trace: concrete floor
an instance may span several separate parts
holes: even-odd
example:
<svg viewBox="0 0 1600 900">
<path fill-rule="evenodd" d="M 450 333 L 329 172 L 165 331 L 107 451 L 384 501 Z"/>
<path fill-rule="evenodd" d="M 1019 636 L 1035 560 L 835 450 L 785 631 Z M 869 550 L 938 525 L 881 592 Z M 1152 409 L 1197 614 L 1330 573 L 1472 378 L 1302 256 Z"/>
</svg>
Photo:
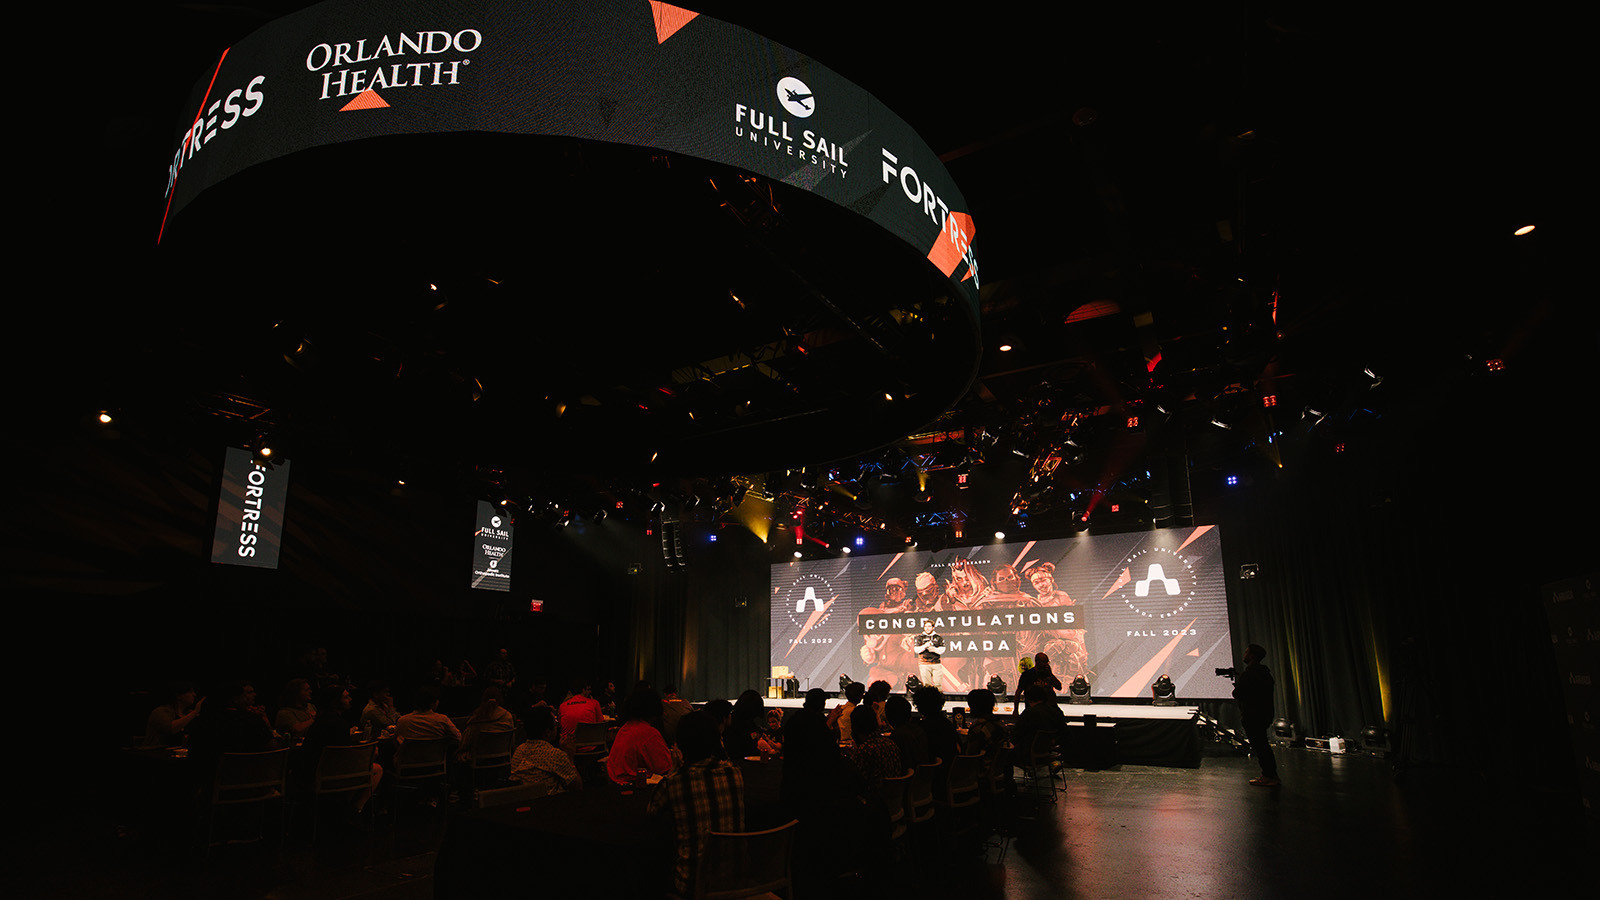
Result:
<svg viewBox="0 0 1600 900">
<path fill-rule="evenodd" d="M 1600 897 L 1600 840 L 1573 800 L 1461 770 L 1415 770 L 1399 785 L 1384 760 L 1287 749 L 1278 753 L 1284 786 L 1274 789 L 1247 785 L 1256 768 L 1246 757 L 1207 757 L 1199 770 L 1133 767 L 1096 772 L 1068 770 L 1058 803 L 1023 809 L 1003 861 L 993 848 L 984 857 L 940 851 L 886 865 L 877 885 L 935 885 L 906 896 L 955 898 L 1230 898 L 1422 896 L 1445 890 L 1470 896 Z M 122 898 L 262 898 L 266 900 L 415 900 L 432 896 L 431 864 L 450 813 L 421 809 L 373 831 L 332 830 L 314 848 L 296 834 L 281 846 L 224 847 L 205 858 L 193 847 L 147 831 L 130 833 L 89 813 L 33 835 L 22 866 L 22 896 Z"/>
</svg>

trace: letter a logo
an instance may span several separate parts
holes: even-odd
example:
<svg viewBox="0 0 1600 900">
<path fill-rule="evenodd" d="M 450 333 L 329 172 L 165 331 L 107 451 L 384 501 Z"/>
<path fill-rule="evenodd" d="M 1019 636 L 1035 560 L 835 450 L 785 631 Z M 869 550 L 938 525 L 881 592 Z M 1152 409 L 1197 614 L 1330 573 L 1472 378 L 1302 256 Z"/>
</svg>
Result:
<svg viewBox="0 0 1600 900">
<path fill-rule="evenodd" d="M 1151 582 L 1162 581 L 1167 596 L 1173 596 L 1181 593 L 1177 579 L 1165 577 L 1163 567 L 1159 564 L 1151 564 L 1148 569 L 1147 578 L 1135 582 L 1135 594 L 1139 597 L 1145 597 L 1149 595 Z"/>
<path fill-rule="evenodd" d="M 823 602 L 815 593 L 814 587 L 808 585 L 805 590 L 805 594 L 797 604 L 795 612 L 798 613 L 804 612 L 807 601 L 813 602 L 815 611 L 820 612 L 823 610 Z"/>
</svg>

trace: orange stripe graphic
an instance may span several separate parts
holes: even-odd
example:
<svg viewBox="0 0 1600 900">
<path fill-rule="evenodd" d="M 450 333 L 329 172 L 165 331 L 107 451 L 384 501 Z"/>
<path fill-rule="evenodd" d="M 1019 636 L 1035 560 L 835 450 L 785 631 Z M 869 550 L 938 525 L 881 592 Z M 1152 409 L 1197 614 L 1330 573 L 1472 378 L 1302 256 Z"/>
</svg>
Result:
<svg viewBox="0 0 1600 900">
<path fill-rule="evenodd" d="M 800 640 L 822 616 L 824 616 L 838 598 L 838 595 L 834 595 L 820 610 L 814 610 L 802 629 L 792 643 L 789 649 L 785 654 L 785 659 L 789 655 L 798 644 Z"/>
<path fill-rule="evenodd" d="M 1160 669 L 1182 638 L 1181 634 L 1176 636 L 1144 666 L 1140 669 L 1125 683 L 1109 696 L 1120 697 L 1139 696 L 1144 686 L 1148 685 L 1153 677 Z M 1181 630 L 1186 631 L 1198 621 L 1197 617 Z"/>
</svg>

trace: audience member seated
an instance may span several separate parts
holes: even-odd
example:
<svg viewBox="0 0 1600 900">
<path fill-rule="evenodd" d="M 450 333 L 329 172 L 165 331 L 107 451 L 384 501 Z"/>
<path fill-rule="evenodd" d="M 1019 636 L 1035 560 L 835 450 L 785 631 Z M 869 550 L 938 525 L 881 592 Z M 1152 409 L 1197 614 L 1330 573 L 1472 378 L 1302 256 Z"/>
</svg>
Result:
<svg viewBox="0 0 1600 900">
<path fill-rule="evenodd" d="M 374 681 L 369 684 L 370 698 L 361 713 L 358 724 L 364 732 L 369 731 L 378 736 L 387 729 L 397 725 L 400 717 L 393 700 L 388 684 L 383 681 Z"/>
<path fill-rule="evenodd" d="M 461 748 L 458 758 L 465 761 L 471 759 L 474 738 L 480 733 L 501 733 L 515 730 L 515 721 L 511 713 L 503 707 L 504 693 L 500 688 L 492 686 L 484 689 L 481 702 L 471 715 L 461 731 Z"/>
<path fill-rule="evenodd" d="M 601 690 L 594 695 L 606 716 L 614 717 L 618 716 L 618 692 L 614 681 L 607 681 Z"/>
<path fill-rule="evenodd" d="M 783 724 L 785 716 L 785 710 L 781 707 L 775 707 L 766 711 L 766 721 L 763 734 L 758 744 L 758 748 L 764 753 L 781 756 L 783 743 Z"/>
<path fill-rule="evenodd" d="M 708 832 L 744 832 L 744 785 L 739 768 L 717 756 L 719 743 L 716 722 L 705 712 L 694 712 L 684 716 L 679 722 L 677 743 L 686 763 L 664 779 L 649 801 L 649 812 L 669 817 L 675 833 L 677 846 L 672 875 L 672 895 L 682 898 L 693 897 L 693 874 Z"/>
<path fill-rule="evenodd" d="M 877 732 L 877 718 L 870 705 L 862 705 L 853 712 L 854 749 L 851 758 L 869 793 L 883 778 L 900 776 L 905 773 L 907 767 L 902 763 L 899 749 L 892 740 Z"/>
<path fill-rule="evenodd" d="M 278 733 L 301 739 L 307 734 L 314 723 L 317 713 L 315 705 L 311 702 L 313 691 L 311 683 L 306 678 L 294 678 L 287 683 L 280 699 L 280 706 L 274 720 L 274 728 Z"/>
<path fill-rule="evenodd" d="M 571 687 L 571 694 L 559 707 L 559 722 L 561 747 L 570 754 L 574 749 L 574 734 L 579 723 L 593 724 L 603 722 L 604 718 L 600 704 L 592 697 L 592 685 L 587 679 L 573 679 Z"/>
<path fill-rule="evenodd" d="M 969 755 L 982 753 L 988 760 L 993 760 L 1005 743 L 1005 729 L 994 716 L 995 696 L 990 690 L 980 688 L 970 691 L 967 696 L 968 714 L 967 724 L 968 732 L 965 739 L 963 752 Z"/>
<path fill-rule="evenodd" d="M 760 756 L 760 741 L 765 731 L 766 720 L 764 703 L 759 693 L 753 690 L 747 690 L 739 696 L 733 707 L 732 720 L 724 734 L 724 744 L 731 760 Z"/>
<path fill-rule="evenodd" d="M 878 733 L 886 733 L 890 728 L 885 713 L 885 704 L 892 691 L 891 685 L 887 681 L 879 680 L 873 682 L 869 687 L 866 694 L 866 702 L 873 708 L 878 720 Z"/>
<path fill-rule="evenodd" d="M 703 711 L 711 718 L 718 736 L 718 748 L 719 758 L 724 759 L 730 758 L 727 748 L 727 733 L 732 724 L 733 704 L 723 698 L 707 702 Z"/>
<path fill-rule="evenodd" d="M 693 707 L 687 702 L 678 697 L 676 686 L 668 684 L 663 695 L 663 714 L 662 727 L 663 735 L 670 745 L 676 742 L 676 727 L 679 720 L 685 715 L 693 711 Z"/>
<path fill-rule="evenodd" d="M 664 775 L 672 769 L 671 753 L 656 724 L 661 719 L 662 705 L 659 696 L 646 685 L 636 686 L 624 702 L 622 711 L 624 723 L 618 732 L 608 755 L 606 764 L 608 777 L 617 785 L 627 785 L 647 774 Z"/>
<path fill-rule="evenodd" d="M 417 690 L 414 711 L 401 717 L 396 728 L 396 738 L 402 742 L 409 740 L 430 740 L 446 738 L 458 743 L 461 739 L 461 735 L 455 724 L 447 717 L 437 711 L 440 695 L 437 689 L 425 686 Z"/>
<path fill-rule="evenodd" d="M 222 753 L 240 753 L 259 752 L 274 749 L 277 744 L 273 730 L 263 707 L 258 705 L 255 688 L 251 682 L 234 682 L 223 687 L 189 728 L 191 757 L 199 760 L 199 768 L 208 780 Z"/>
<path fill-rule="evenodd" d="M 824 728 L 820 730 L 807 728 L 795 733 L 785 747 L 780 796 L 787 811 L 801 822 L 796 835 L 794 876 L 799 894 L 818 892 L 809 886 L 835 883 L 840 873 L 863 855 L 875 856 L 872 836 L 887 833 L 887 813 L 881 806 L 869 807 L 865 799 L 866 784 L 853 764 L 842 754 L 833 732 Z M 869 708 L 857 706 L 857 714 L 864 716 L 863 721 L 875 719 Z M 851 848 L 851 852 L 838 853 L 839 848 Z"/>
<path fill-rule="evenodd" d="M 826 727 L 826 705 L 827 692 L 820 688 L 812 688 L 806 692 L 803 707 L 795 712 L 784 717 L 782 729 L 782 746 L 801 746 L 793 742 L 824 741 L 834 741 L 833 735 Z"/>
<path fill-rule="evenodd" d="M 183 744 L 189 725 L 199 716 L 204 700 L 197 702 L 195 689 L 190 682 L 174 682 L 169 687 L 165 702 L 151 711 L 147 719 L 146 732 L 141 746 L 150 747 L 168 747 Z"/>
<path fill-rule="evenodd" d="M 327 747 L 347 746 L 364 742 L 359 736 L 353 735 L 348 717 L 352 702 L 348 689 L 338 685 L 331 685 L 320 690 L 317 697 L 320 713 L 307 733 L 304 745 L 296 752 L 301 753 L 302 778 L 308 783 L 312 780 L 323 750 Z M 355 813 L 363 811 L 381 779 L 383 770 L 375 760 L 371 765 L 371 782 L 369 787 L 355 796 Z"/>
<path fill-rule="evenodd" d="M 911 721 L 911 704 L 903 696 L 895 695 L 885 701 L 885 711 L 891 730 L 891 739 L 899 749 L 903 765 L 909 768 L 931 762 L 933 757 L 930 750 L 926 733 Z"/>
<path fill-rule="evenodd" d="M 914 692 L 915 707 L 922 717 L 919 724 L 928 738 L 929 751 L 933 757 L 941 760 L 945 770 L 952 764 L 957 753 L 958 740 L 956 727 L 943 710 L 945 699 L 941 690 L 934 686 L 925 686 Z"/>
<path fill-rule="evenodd" d="M 542 787 L 552 794 L 572 790 L 581 790 L 583 786 L 581 778 L 570 756 L 552 743 L 559 738 L 554 712 L 546 705 L 531 709 L 525 722 L 529 738 L 515 749 L 511 764 L 511 777 L 525 785 Z"/>
<path fill-rule="evenodd" d="M 837 733 L 839 744 L 849 743 L 853 739 L 852 728 L 854 710 L 862 703 L 866 692 L 866 686 L 859 682 L 851 682 L 845 689 L 846 702 L 836 707 L 829 713 L 827 721 L 829 729 Z"/>
</svg>

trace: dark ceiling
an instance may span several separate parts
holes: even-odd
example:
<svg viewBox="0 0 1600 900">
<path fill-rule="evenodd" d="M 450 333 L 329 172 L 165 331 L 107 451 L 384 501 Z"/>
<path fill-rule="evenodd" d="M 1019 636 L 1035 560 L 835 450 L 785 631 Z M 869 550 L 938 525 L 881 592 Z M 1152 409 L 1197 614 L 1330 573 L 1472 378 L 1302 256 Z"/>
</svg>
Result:
<svg viewBox="0 0 1600 900">
<path fill-rule="evenodd" d="M 1539 86 L 1562 82 L 1563 54 L 1545 52 L 1548 38 L 1537 14 L 1495 23 L 1405 23 L 1338 5 L 1249 3 L 1079 6 L 1029 19 L 1005 6 L 840 8 L 710 2 L 690 5 L 804 52 L 876 94 L 939 151 L 972 207 L 982 268 L 982 356 L 975 379 L 948 411 L 925 410 L 838 458 L 706 457 L 668 472 L 708 495 L 743 483 L 790 504 L 817 505 L 810 483 L 743 477 L 778 464 L 835 472 L 845 494 L 863 494 L 861 475 L 933 473 L 944 484 L 976 463 L 1002 507 L 1065 517 L 1120 496 L 1149 501 L 1152 470 L 1281 478 L 1280 467 L 1354 443 L 1405 440 L 1384 418 L 1408 414 L 1440 390 L 1495 376 L 1490 359 L 1592 382 L 1593 324 L 1546 277 L 1560 235 L 1549 209 L 1560 177 L 1543 157 L 1560 139 L 1559 98 Z M 94 251 L 67 264 L 96 315 L 69 349 L 43 329 L 34 332 L 39 359 L 74 358 L 72 372 L 53 376 L 77 406 L 148 405 L 153 391 L 207 429 L 239 420 L 230 404 L 260 400 L 261 382 L 212 357 L 196 367 L 191 347 L 218 338 L 216 326 L 159 314 L 166 286 L 145 279 L 183 280 L 186 263 L 151 258 L 169 136 L 189 87 L 222 48 L 271 18 L 308 4 L 287 2 L 228 7 L 175 4 L 103 20 L 91 83 L 113 72 L 125 83 L 72 148 L 84 174 L 59 207 L 72 246 Z M 654 473 L 602 454 L 605 471 L 561 478 L 531 446 L 582 437 L 529 425 L 526 440 L 455 454 L 431 446 L 423 459 L 455 479 L 534 500 L 582 503 L 638 490 Z M 382 410 L 398 432 L 420 437 L 469 409 L 480 372 L 442 350 L 428 405 Z M 643 347 L 610 347 L 588 318 L 563 329 L 586 334 L 561 352 L 610 358 L 621 397 L 655 389 L 664 377 Z M 532 334 L 498 348 L 495 365 L 536 387 L 560 380 L 554 369 L 505 365 L 520 350 L 542 359 L 554 346 Z M 943 493 L 893 520 L 900 530 L 966 501 Z M 889 519 L 888 506 L 846 505 L 834 516 Z M 193 269 L 211 283 L 224 276 L 215 246 Z M 329 398 L 312 390 L 284 401 L 297 415 Z M 425 321 L 384 335 L 402 342 L 436 326 Z M 297 301 L 251 295 L 251 302 L 294 310 Z M 805 322 L 772 322 L 775 331 L 805 335 Z M 950 366 L 966 384 L 969 362 L 953 351 Z M 719 353 L 747 352 L 752 336 L 741 335 Z M 426 295 L 405 298 L 421 315 L 434 308 Z M 1542 229 L 1521 239 L 1510 233 L 1526 223 Z M 613 422 L 595 444 L 616 444 Z"/>
</svg>

